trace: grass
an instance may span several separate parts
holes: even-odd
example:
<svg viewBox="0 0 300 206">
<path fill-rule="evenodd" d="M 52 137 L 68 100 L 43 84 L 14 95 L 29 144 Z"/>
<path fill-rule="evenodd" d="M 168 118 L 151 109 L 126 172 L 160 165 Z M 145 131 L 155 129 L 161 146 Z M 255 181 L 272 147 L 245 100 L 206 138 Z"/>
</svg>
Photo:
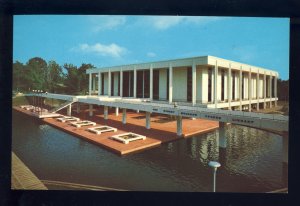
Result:
<svg viewBox="0 0 300 206">
<path fill-rule="evenodd" d="M 13 106 L 28 105 L 29 103 L 25 96 L 17 96 L 12 99 L 12 104 Z"/>
</svg>

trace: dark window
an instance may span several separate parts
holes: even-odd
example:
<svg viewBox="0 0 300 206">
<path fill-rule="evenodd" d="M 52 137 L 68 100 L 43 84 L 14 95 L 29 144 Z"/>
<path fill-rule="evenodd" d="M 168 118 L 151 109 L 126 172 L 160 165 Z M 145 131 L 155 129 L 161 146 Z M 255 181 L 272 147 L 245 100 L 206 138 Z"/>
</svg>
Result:
<svg viewBox="0 0 300 206">
<path fill-rule="evenodd" d="M 130 71 L 129 73 L 130 85 L 130 89 L 129 96 L 132 97 L 133 97 L 134 93 L 134 71 Z"/>
<path fill-rule="evenodd" d="M 268 80 L 270 79 L 266 78 L 266 97 L 269 97 L 269 81 Z"/>
<path fill-rule="evenodd" d="M 114 73 L 111 73 L 111 96 L 114 96 Z"/>
<path fill-rule="evenodd" d="M 225 84 L 224 79 L 225 73 L 223 69 L 221 72 L 221 101 L 224 101 L 224 86 Z"/>
<path fill-rule="evenodd" d="M 155 100 L 159 100 L 159 70 L 153 70 L 153 99 Z"/>
<path fill-rule="evenodd" d="M 104 95 L 104 73 L 101 73 L 101 95 Z"/>
<path fill-rule="evenodd" d="M 118 75 L 118 96 L 120 96 L 120 73 L 122 72 L 119 72 Z"/>
<path fill-rule="evenodd" d="M 167 95 L 166 99 L 169 100 L 169 69 L 167 69 L 167 79 L 166 86 L 167 84 L 166 88 L 167 92 L 166 91 Z"/>
<path fill-rule="evenodd" d="M 125 72 L 123 72 L 123 97 L 129 97 L 129 72 L 127 71 Z"/>
<path fill-rule="evenodd" d="M 242 73 L 242 101 L 244 98 L 244 73 Z"/>
<path fill-rule="evenodd" d="M 192 67 L 187 67 L 187 101 L 190 102 L 192 101 Z"/>
<path fill-rule="evenodd" d="M 208 70 L 208 102 L 211 102 L 212 100 L 212 92 L 211 94 L 212 86 L 212 70 L 210 67 Z"/>
<path fill-rule="evenodd" d="M 137 98 L 143 98 L 143 72 L 145 71 L 141 70 L 138 70 L 137 73 L 137 89 L 136 87 L 137 91 Z"/>
<path fill-rule="evenodd" d="M 232 71 L 232 100 L 235 100 L 235 73 L 236 75 L 235 71 Z"/>
<path fill-rule="evenodd" d="M 150 96 L 150 70 L 144 70 L 144 98 L 149 98 Z"/>
</svg>

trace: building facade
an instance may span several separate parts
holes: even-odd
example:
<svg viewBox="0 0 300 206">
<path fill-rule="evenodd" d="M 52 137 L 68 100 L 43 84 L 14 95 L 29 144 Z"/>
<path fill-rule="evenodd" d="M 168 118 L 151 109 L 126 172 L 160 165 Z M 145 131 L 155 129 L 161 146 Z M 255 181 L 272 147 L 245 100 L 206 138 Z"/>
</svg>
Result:
<svg viewBox="0 0 300 206">
<path fill-rule="evenodd" d="M 89 77 L 89 95 L 105 95 L 112 98 L 130 98 L 145 99 L 151 101 L 174 103 L 213 108 L 217 108 L 247 110 L 270 107 L 277 104 L 277 86 L 278 72 L 258 67 L 232 61 L 211 56 L 196 57 L 146 63 L 91 69 L 86 70 Z"/>
</svg>

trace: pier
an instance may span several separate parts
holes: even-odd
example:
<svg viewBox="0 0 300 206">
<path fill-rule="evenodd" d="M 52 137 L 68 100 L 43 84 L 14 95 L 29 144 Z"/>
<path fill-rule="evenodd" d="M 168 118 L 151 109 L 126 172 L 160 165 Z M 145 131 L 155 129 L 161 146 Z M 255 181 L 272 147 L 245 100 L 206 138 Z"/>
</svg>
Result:
<svg viewBox="0 0 300 206">
<path fill-rule="evenodd" d="M 12 152 L 12 164 L 11 183 L 11 187 L 12 189 L 25 190 L 47 190 L 47 188 L 36 176 L 15 154 L 16 153 Z"/>
</svg>

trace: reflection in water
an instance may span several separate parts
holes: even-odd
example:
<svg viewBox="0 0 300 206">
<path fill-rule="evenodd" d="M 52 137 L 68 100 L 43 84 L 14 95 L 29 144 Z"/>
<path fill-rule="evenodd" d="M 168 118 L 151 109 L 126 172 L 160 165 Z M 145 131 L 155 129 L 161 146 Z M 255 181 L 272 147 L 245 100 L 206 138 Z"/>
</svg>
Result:
<svg viewBox="0 0 300 206">
<path fill-rule="evenodd" d="M 13 150 L 40 179 L 62 181 L 101 186 L 132 190 L 153 191 L 211 191 L 212 185 L 212 172 L 208 165 L 208 161 L 218 161 L 222 164 L 217 173 L 217 191 L 224 192 L 265 192 L 287 186 L 287 166 L 282 164 L 282 140 L 280 136 L 256 129 L 231 125 L 226 126 L 225 132 L 214 131 L 209 133 L 168 143 L 153 149 L 121 157 L 102 148 L 65 133 L 22 114 L 13 112 Z M 221 134 L 225 135 L 226 148 L 219 148 Z"/>
</svg>

